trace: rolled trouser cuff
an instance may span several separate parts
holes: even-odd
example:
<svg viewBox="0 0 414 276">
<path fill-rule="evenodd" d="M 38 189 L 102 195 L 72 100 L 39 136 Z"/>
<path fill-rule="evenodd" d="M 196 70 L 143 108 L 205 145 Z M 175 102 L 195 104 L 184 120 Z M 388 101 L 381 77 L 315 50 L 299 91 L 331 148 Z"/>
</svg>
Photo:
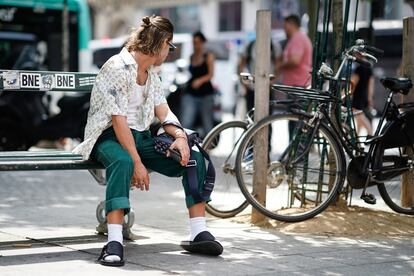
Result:
<svg viewBox="0 0 414 276">
<path fill-rule="evenodd" d="M 198 201 L 196 201 L 191 195 L 187 195 L 185 199 L 187 208 L 189 208 L 196 204 L 203 202 L 205 202 L 200 200 Z M 211 201 L 210 197 L 207 201 L 205 201 L 207 203 Z"/>
<path fill-rule="evenodd" d="M 123 209 L 124 211 L 124 215 L 128 214 L 130 210 L 130 203 L 128 198 L 126 197 L 117 197 L 119 198 L 114 198 L 110 200 L 107 200 L 106 203 L 105 209 L 106 215 L 110 212 L 119 209 Z"/>
</svg>

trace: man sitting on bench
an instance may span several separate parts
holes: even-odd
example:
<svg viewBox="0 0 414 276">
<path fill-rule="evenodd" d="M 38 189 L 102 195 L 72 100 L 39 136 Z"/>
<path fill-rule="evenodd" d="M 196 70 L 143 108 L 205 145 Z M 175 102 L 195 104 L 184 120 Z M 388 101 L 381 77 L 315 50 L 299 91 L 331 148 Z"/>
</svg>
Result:
<svg viewBox="0 0 414 276">
<path fill-rule="evenodd" d="M 106 209 L 108 232 L 108 242 L 104 247 L 99 260 L 102 265 L 119 266 L 124 265 L 122 226 L 124 216 L 130 211 L 129 194 L 131 184 L 145 192 L 149 190 L 149 177 L 147 169 L 172 177 L 183 176 L 183 183 L 190 220 L 190 239 L 180 245 L 189 252 L 211 255 L 220 255 L 223 250 L 222 246 L 206 228 L 205 211 L 205 201 L 193 197 L 190 191 L 185 167 L 189 161 L 190 151 L 186 135 L 182 129 L 174 125 L 165 125 L 164 130 L 176 139 L 170 148 L 179 151 L 182 158 L 180 163 L 155 151 L 153 138 L 149 131 L 149 127 L 155 116 L 162 122 L 173 121 L 179 126 L 177 118 L 171 111 L 164 96 L 161 81 L 153 67 L 162 64 L 171 49 L 176 47 L 171 43 L 173 36 L 173 26 L 168 19 L 159 16 L 143 17 L 139 30 L 134 30 L 122 51 L 108 60 L 98 74 L 92 92 L 84 142 L 74 149 L 75 153 L 82 154 L 84 159 L 93 159 L 103 164 L 106 169 Z M 206 170 L 204 157 L 200 152 L 192 151 L 191 156 L 196 162 L 199 192 L 203 190 L 205 184 Z"/>
</svg>

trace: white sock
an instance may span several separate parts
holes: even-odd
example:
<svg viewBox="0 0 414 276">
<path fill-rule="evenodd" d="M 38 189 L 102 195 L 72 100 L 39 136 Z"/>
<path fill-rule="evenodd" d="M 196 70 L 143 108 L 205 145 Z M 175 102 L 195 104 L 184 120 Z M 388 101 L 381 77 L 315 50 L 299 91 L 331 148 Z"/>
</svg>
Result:
<svg viewBox="0 0 414 276">
<path fill-rule="evenodd" d="M 207 231 L 206 222 L 206 221 L 205 217 L 193 217 L 195 218 L 190 218 L 190 241 L 193 241 L 196 236 L 200 233 L 204 231 Z"/>
<path fill-rule="evenodd" d="M 122 224 L 107 224 L 108 232 L 108 243 L 112 241 L 116 241 L 122 244 L 123 244 Z M 119 256 L 114 255 L 110 255 L 106 257 L 105 256 L 105 261 L 114 262 L 120 261 L 121 260 Z"/>
</svg>

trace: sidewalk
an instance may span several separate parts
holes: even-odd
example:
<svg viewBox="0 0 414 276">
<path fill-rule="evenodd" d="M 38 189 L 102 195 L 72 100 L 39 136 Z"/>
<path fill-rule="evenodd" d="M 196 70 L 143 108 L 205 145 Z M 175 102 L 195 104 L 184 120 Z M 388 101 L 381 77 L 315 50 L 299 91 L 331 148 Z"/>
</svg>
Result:
<svg viewBox="0 0 414 276">
<path fill-rule="evenodd" d="M 0 173 L 0 275 L 127 275 L 140 273 L 140 275 L 262 275 L 414 275 L 414 238 L 372 240 L 360 239 L 319 237 L 306 235 L 290 235 L 271 230 L 262 230 L 256 227 L 213 218 L 209 218 L 209 228 L 223 243 L 225 250 L 221 257 L 209 257 L 186 254 L 178 247 L 179 242 L 187 237 L 187 218 L 181 185 L 178 180 L 166 178 L 155 174 L 151 175 L 151 191 L 145 194 L 137 191 L 131 192 L 131 200 L 136 213 L 134 231 L 139 237 L 138 241 L 126 242 L 126 265 L 121 268 L 107 268 L 94 263 L 106 241 L 104 237 L 95 235 L 94 229 L 96 225 L 95 212 L 96 205 L 104 193 L 104 187 L 97 186 L 87 172 L 19 172 L 19 173 Z"/>
</svg>

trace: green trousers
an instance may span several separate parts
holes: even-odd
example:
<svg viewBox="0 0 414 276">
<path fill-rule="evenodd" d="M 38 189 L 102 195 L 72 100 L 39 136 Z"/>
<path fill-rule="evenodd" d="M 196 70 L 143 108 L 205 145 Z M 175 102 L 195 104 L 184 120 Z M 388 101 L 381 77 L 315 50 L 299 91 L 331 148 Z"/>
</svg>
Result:
<svg viewBox="0 0 414 276">
<path fill-rule="evenodd" d="M 123 209 L 126 215 L 130 210 L 129 192 L 134 169 L 134 164 L 130 155 L 117 140 L 115 133 L 112 127 L 107 129 L 103 132 L 94 146 L 91 155 L 92 159 L 102 163 L 106 170 L 106 180 L 107 184 L 106 191 L 106 214 L 114 210 Z M 141 132 L 131 129 L 138 153 L 145 167 L 149 170 L 157 172 L 170 177 L 183 177 L 182 181 L 186 198 L 186 204 L 188 208 L 198 203 L 190 194 L 189 189 L 186 172 L 186 168 L 182 166 L 177 162 L 154 151 L 154 142 L 149 130 Z M 206 174 L 206 170 L 204 158 L 200 152 L 192 151 L 193 158 L 197 163 L 198 185 L 199 191 L 203 190 Z"/>
</svg>

